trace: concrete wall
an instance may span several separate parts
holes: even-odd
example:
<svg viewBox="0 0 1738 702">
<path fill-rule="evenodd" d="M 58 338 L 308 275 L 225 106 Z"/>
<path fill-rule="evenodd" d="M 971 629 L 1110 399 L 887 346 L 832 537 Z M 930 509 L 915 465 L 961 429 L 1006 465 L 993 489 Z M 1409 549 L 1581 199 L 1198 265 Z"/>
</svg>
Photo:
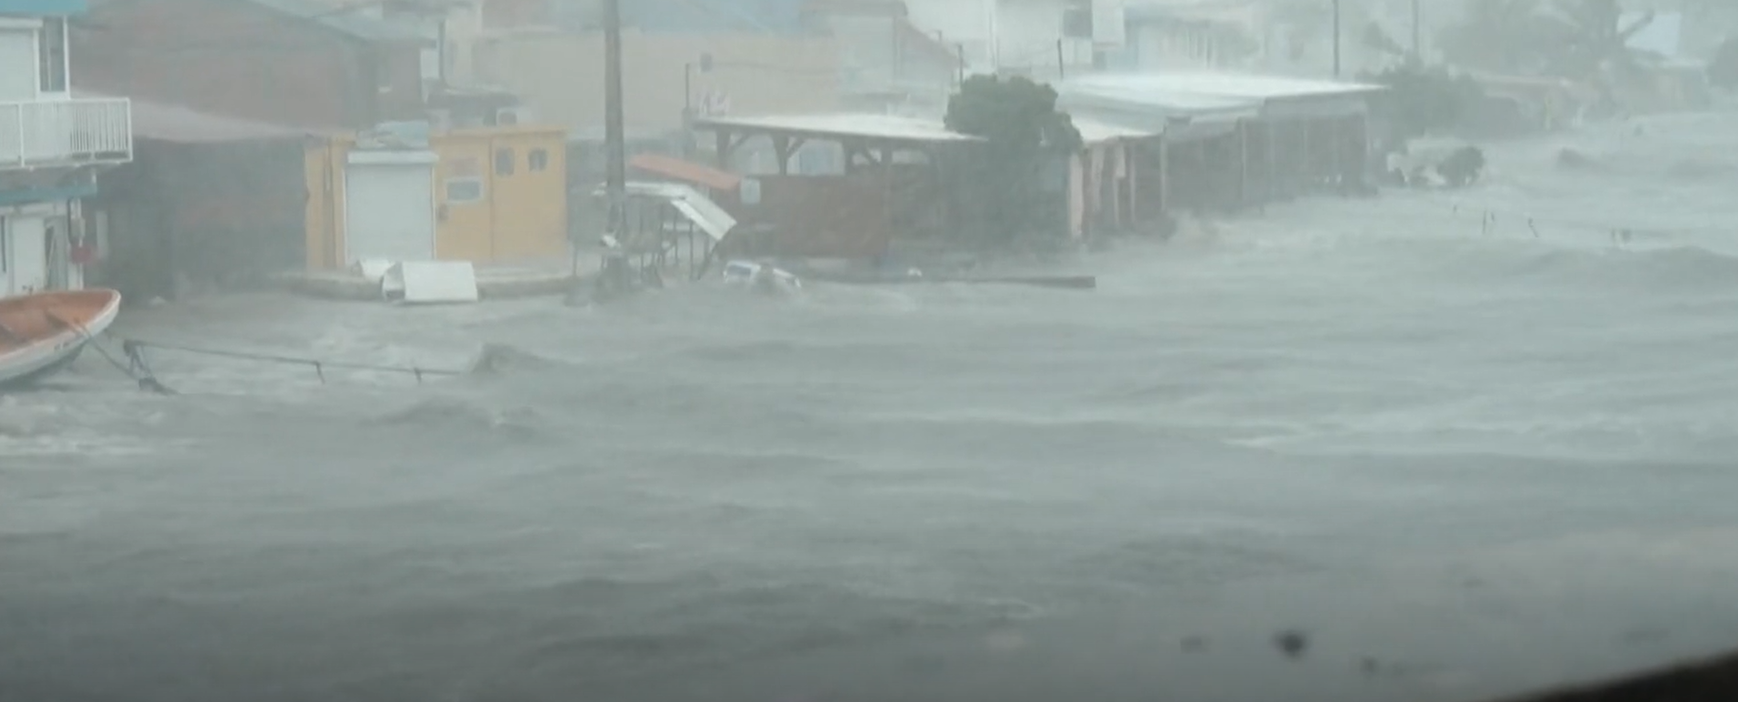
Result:
<svg viewBox="0 0 1738 702">
<path fill-rule="evenodd" d="M 715 62 L 710 73 L 693 73 L 694 104 L 711 89 L 728 95 L 731 114 L 797 113 L 836 110 L 839 104 L 839 69 L 837 44 L 831 39 L 760 34 L 648 34 L 631 31 L 624 34 L 625 112 L 629 129 L 637 131 L 673 130 L 682 126 L 684 66 L 709 53 Z M 539 120 L 589 132 L 602 127 L 604 114 L 603 39 L 601 33 L 522 33 L 486 40 L 476 53 L 478 77 L 520 95 Z"/>
<path fill-rule="evenodd" d="M 419 45 L 372 44 L 310 20 L 294 18 L 242 0 L 152 0 L 148 2 L 111 1 L 95 3 L 84 27 L 74 29 L 71 51 L 74 77 L 80 88 L 186 106 L 206 112 L 303 127 L 360 129 L 384 120 L 420 118 L 424 116 Z"/>
</svg>

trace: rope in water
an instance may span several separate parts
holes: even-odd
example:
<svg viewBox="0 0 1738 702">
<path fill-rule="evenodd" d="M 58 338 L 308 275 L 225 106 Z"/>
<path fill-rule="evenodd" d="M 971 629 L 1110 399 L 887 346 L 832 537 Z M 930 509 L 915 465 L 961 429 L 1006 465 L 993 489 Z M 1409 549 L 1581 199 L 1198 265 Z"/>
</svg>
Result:
<svg viewBox="0 0 1738 702">
<path fill-rule="evenodd" d="M 306 366 L 312 368 L 323 384 L 327 381 L 326 369 L 353 370 L 404 374 L 414 376 L 419 384 L 429 376 L 462 376 L 466 372 L 459 370 L 398 365 L 351 362 L 188 346 L 127 338 L 116 337 L 120 342 L 129 363 L 123 365 L 98 344 L 99 350 L 111 363 L 138 381 L 142 389 L 168 394 L 173 392 L 158 381 L 146 362 L 144 351 L 149 348 L 191 354 L 251 361 Z"/>
<path fill-rule="evenodd" d="M 123 363 L 114 357 L 110 351 L 92 338 L 87 344 L 97 349 L 100 355 L 113 366 L 137 382 L 141 390 L 152 392 L 164 395 L 172 395 L 177 393 L 159 382 L 145 365 L 142 357 L 137 357 L 129 351 L 129 363 Z"/>
</svg>

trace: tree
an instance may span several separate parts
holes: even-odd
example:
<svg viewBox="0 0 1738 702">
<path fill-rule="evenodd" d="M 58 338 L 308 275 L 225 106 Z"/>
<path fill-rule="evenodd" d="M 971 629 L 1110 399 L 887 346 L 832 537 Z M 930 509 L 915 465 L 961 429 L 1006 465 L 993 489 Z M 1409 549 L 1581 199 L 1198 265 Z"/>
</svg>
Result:
<svg viewBox="0 0 1738 702">
<path fill-rule="evenodd" d="M 992 75 L 978 75 L 964 80 L 959 91 L 950 98 L 945 120 L 949 130 L 984 138 L 987 143 L 974 151 L 972 184 L 976 185 L 975 201 L 984 208 L 985 220 L 1004 239 L 1030 233 L 1035 223 L 1054 221 L 1066 205 L 1044 196 L 1043 179 L 1057 173 L 1056 167 L 1080 151 L 1082 140 L 1070 117 L 1056 108 L 1058 95 L 1052 88 L 1019 76 L 1004 80 Z"/>
<path fill-rule="evenodd" d="M 1634 51 L 1627 45 L 1632 37 L 1652 23 L 1654 16 L 1651 12 L 1626 25 L 1622 25 L 1622 9 L 1617 0 L 1475 0 L 1468 6 L 1464 21 L 1443 30 L 1439 41 L 1447 60 L 1466 67 L 1516 75 L 1546 75 L 1574 80 L 1595 79 L 1610 71 L 1625 79 L 1632 79 L 1640 72 Z"/>
<path fill-rule="evenodd" d="M 1462 127 L 1485 96 L 1477 82 L 1465 76 L 1455 75 L 1440 67 L 1426 67 L 1414 60 L 1378 73 L 1359 75 L 1361 81 L 1385 86 L 1389 89 L 1379 96 L 1374 106 L 1375 113 L 1388 128 L 1387 140 L 1398 143 L 1429 134 L 1450 132 Z"/>
<path fill-rule="evenodd" d="M 1544 7 L 1540 0 L 1474 0 L 1466 9 L 1463 21 L 1443 29 L 1439 38 L 1439 44 L 1445 58 L 1453 63 L 1469 68 L 1512 74 L 1535 74 L 1541 72 L 1548 61 L 1548 46 L 1564 39 L 1564 27 L 1544 13 Z"/>
<path fill-rule="evenodd" d="M 1655 15 L 1650 11 L 1626 26 L 1622 24 L 1622 9 L 1617 0 L 1558 0 L 1555 14 L 1567 29 L 1568 42 L 1555 53 L 1559 64 L 1553 67 L 1556 74 L 1573 79 L 1594 77 L 1608 70 L 1626 80 L 1635 80 L 1642 70 L 1637 60 L 1637 53 L 1628 46 L 1631 38 L 1653 22 Z"/>
</svg>

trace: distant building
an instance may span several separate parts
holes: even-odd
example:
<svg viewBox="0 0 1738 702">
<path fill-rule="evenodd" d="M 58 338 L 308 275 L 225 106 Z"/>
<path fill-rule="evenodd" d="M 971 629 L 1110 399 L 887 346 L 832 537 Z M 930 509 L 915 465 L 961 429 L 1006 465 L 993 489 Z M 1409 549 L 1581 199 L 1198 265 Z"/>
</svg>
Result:
<svg viewBox="0 0 1738 702">
<path fill-rule="evenodd" d="M 813 31 L 834 38 L 840 53 L 840 93 L 847 110 L 910 115 L 939 116 L 964 73 L 963 47 L 947 44 L 938 33 L 929 33 L 913 24 L 905 3 L 898 0 L 810 0 L 804 7 L 805 24 Z"/>
<path fill-rule="evenodd" d="M 1123 23 L 1125 0 L 925 0 L 907 2 L 914 24 L 946 44 L 957 47 L 970 73 L 995 72 L 1024 75 L 1041 80 L 1052 80 L 1103 66 L 1108 53 L 1123 45 L 1127 37 Z"/>
<path fill-rule="evenodd" d="M 1118 67 L 1142 70 L 1206 70 L 1247 68 L 1265 61 L 1270 44 L 1268 4 L 1255 0 L 1199 0 L 1185 3 L 1144 3 L 1128 7 L 1125 18 L 1128 42 L 1118 57 Z"/>
<path fill-rule="evenodd" d="M 437 40 L 419 27 L 337 9 L 318 0 L 92 0 L 88 21 L 73 31 L 73 68 L 85 86 L 113 94 L 122 94 L 226 116 L 320 129 L 362 129 L 385 121 L 424 119 L 432 69 L 425 61 Z"/>
<path fill-rule="evenodd" d="M 90 262 L 94 248 L 86 242 L 82 201 L 98 193 L 97 173 L 132 159 L 131 106 L 127 99 L 84 96 L 74 91 L 68 45 L 68 19 L 86 11 L 85 0 L 0 0 L 0 296 L 22 295 L 49 289 L 70 289 L 83 287 L 83 264 Z"/>
</svg>

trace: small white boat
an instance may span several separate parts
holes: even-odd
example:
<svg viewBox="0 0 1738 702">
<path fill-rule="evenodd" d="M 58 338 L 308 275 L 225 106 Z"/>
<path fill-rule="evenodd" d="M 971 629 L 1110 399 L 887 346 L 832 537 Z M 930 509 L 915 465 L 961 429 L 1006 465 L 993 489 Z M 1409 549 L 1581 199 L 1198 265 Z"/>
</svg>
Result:
<svg viewBox="0 0 1738 702">
<path fill-rule="evenodd" d="M 799 293 L 802 289 L 801 280 L 794 274 L 770 265 L 746 260 L 730 260 L 723 268 L 723 279 L 727 284 L 745 287 L 768 294 L 787 295 Z"/>
<path fill-rule="evenodd" d="M 104 289 L 49 292 L 11 298 L 0 299 L 0 391 L 30 384 L 54 374 L 72 363 L 89 343 L 112 324 L 118 313 L 122 297 L 117 291 Z"/>
</svg>

